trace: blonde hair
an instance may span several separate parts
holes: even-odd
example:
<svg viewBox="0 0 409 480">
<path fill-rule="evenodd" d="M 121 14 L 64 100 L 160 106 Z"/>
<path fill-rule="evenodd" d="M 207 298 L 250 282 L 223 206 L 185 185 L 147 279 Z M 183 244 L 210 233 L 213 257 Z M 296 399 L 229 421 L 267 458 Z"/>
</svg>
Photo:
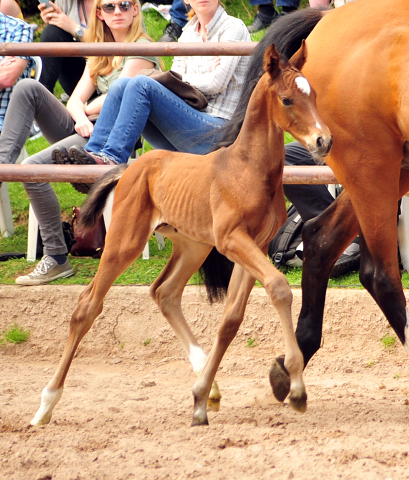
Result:
<svg viewBox="0 0 409 480">
<path fill-rule="evenodd" d="M 93 5 L 92 14 L 85 33 L 85 41 L 94 43 L 111 42 L 115 41 L 113 36 L 109 28 L 105 22 L 97 17 L 97 9 L 100 9 L 102 0 L 96 0 Z M 101 76 L 109 74 L 114 68 L 118 68 L 123 60 L 123 56 L 108 57 L 107 55 L 100 57 L 88 57 L 87 63 L 92 81 L 97 84 L 97 76 Z M 138 4 L 139 8 L 138 14 L 134 17 L 132 22 L 125 37 L 124 42 L 134 42 L 144 37 L 150 41 L 154 41 L 147 34 L 144 28 L 143 17 L 139 1 L 134 1 L 130 0 L 133 5 Z"/>
</svg>

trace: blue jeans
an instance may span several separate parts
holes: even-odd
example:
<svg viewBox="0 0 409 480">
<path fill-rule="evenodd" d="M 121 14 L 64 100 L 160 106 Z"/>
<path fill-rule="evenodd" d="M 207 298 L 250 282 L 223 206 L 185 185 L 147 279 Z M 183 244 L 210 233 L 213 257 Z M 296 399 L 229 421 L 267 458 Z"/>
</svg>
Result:
<svg viewBox="0 0 409 480">
<path fill-rule="evenodd" d="M 103 155 L 118 163 L 126 163 L 138 138 L 141 134 L 150 144 L 154 148 L 198 154 L 205 154 L 218 139 L 218 128 L 226 121 L 195 109 L 186 104 L 183 100 L 154 80 L 146 76 L 139 75 L 132 78 L 121 78 L 116 80 L 110 88 L 90 139 L 85 148 L 89 152 Z"/>
<path fill-rule="evenodd" d="M 189 6 L 185 4 L 183 0 L 173 0 L 173 2 L 169 12 L 171 17 L 171 20 L 180 26 L 183 27 L 186 25 L 187 21 L 187 13 L 190 9 L 190 7 Z"/>
<path fill-rule="evenodd" d="M 282 7 L 292 7 L 296 9 L 298 9 L 300 2 L 300 0 L 276 0 L 276 5 Z M 249 0 L 250 5 L 264 5 L 273 3 L 273 0 Z"/>
</svg>

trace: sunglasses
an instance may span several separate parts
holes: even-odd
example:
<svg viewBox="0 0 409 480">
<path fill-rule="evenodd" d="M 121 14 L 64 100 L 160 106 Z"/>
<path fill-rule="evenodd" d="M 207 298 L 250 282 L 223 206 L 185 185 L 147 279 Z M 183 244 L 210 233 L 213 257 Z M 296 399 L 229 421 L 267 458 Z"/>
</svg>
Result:
<svg viewBox="0 0 409 480">
<path fill-rule="evenodd" d="M 130 1 L 123 1 L 119 3 L 109 3 L 103 4 L 99 7 L 106 13 L 109 14 L 114 13 L 116 5 L 117 6 L 118 6 L 120 11 L 122 12 L 126 12 L 130 10 L 134 4 Z"/>
</svg>

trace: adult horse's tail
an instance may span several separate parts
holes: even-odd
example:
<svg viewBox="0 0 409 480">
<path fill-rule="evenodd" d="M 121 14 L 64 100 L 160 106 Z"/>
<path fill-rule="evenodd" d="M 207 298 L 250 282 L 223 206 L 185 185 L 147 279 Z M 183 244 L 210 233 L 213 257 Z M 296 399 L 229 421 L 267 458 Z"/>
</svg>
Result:
<svg viewBox="0 0 409 480">
<path fill-rule="evenodd" d="M 81 208 L 81 213 L 79 225 L 79 229 L 84 231 L 90 229 L 96 225 L 97 221 L 102 214 L 109 194 L 117 184 L 127 167 L 127 165 L 123 164 L 111 170 L 100 178 L 93 186 L 87 198 Z"/>
<path fill-rule="evenodd" d="M 322 18 L 326 9 L 313 9 L 307 8 L 279 18 L 268 30 L 254 51 L 244 82 L 241 97 L 232 118 L 224 124 L 219 131 L 220 139 L 212 150 L 214 151 L 222 147 L 226 147 L 234 143 L 241 129 L 251 94 L 264 72 L 263 61 L 265 50 L 273 43 L 279 53 L 288 59 L 292 57 L 301 46 L 303 40 L 307 37 Z M 222 300 L 226 294 L 233 267 L 233 263 L 213 248 L 212 252 L 207 258 L 200 269 L 199 273 L 206 287 L 208 297 L 211 302 Z"/>
</svg>

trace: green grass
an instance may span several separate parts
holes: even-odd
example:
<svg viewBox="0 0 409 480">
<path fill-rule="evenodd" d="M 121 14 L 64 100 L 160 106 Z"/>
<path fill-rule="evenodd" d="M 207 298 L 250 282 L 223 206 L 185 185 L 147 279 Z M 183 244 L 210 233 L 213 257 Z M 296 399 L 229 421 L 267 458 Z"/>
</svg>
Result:
<svg viewBox="0 0 409 480">
<path fill-rule="evenodd" d="M 16 323 L 12 326 L 8 327 L 0 337 L 0 338 L 2 340 L 1 344 L 2 343 L 6 342 L 18 344 L 16 343 L 22 343 L 28 340 L 30 333 L 28 330 L 24 330 L 21 326 L 20 328 Z"/>
<path fill-rule="evenodd" d="M 386 349 L 391 350 L 395 347 L 396 339 L 397 338 L 393 335 L 387 334 L 385 336 L 380 339 L 381 343 Z"/>
</svg>

